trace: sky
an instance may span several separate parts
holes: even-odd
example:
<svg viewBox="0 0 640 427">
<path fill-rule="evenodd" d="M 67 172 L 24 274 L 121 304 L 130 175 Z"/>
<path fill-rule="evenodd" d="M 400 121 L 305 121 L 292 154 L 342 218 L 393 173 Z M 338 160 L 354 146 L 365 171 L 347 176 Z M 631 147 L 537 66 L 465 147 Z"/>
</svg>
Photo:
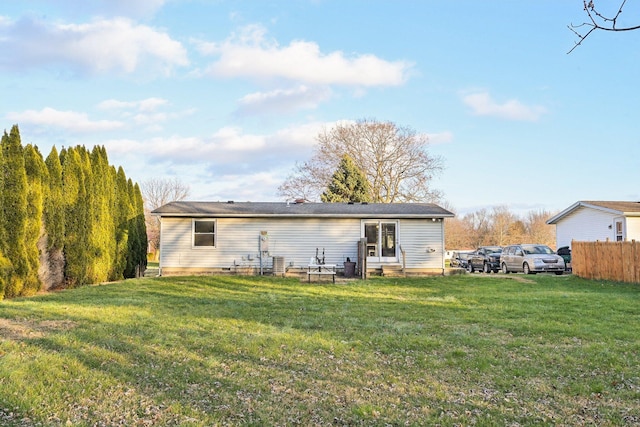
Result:
<svg viewBox="0 0 640 427">
<path fill-rule="evenodd" d="M 190 187 L 190 201 L 281 201 L 276 191 L 296 165 L 311 158 L 319 132 L 340 122 L 367 119 L 390 121 L 429 137 L 428 153 L 442 158 L 444 168 L 431 184 L 445 195 L 442 203 L 459 215 L 504 206 L 521 216 L 530 211 L 557 213 L 579 200 L 640 200 L 640 83 L 640 30 L 623 33 L 594 33 L 569 54 L 577 39 L 566 26 L 585 22 L 582 0 L 251 0 L 25 0 L 1 2 L 0 11 L 0 126 L 8 131 L 14 123 L 19 126 L 23 144 L 36 144 L 45 157 L 53 147 L 104 145 L 112 165 L 122 166 L 128 177 L 139 184 L 149 179 L 178 179 Z M 640 15 L 640 0 L 629 0 L 622 19 Z"/>
</svg>

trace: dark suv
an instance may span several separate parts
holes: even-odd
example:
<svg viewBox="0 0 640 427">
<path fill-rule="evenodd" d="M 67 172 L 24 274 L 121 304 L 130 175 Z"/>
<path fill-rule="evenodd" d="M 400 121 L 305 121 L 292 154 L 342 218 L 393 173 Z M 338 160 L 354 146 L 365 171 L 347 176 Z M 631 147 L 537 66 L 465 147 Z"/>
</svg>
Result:
<svg viewBox="0 0 640 427">
<path fill-rule="evenodd" d="M 500 268 L 500 258 L 502 250 L 502 247 L 498 246 L 482 246 L 472 253 L 470 254 L 467 265 L 467 271 L 471 273 L 475 271 L 483 271 L 484 273 L 488 273 L 492 272 L 497 273 Z"/>
</svg>

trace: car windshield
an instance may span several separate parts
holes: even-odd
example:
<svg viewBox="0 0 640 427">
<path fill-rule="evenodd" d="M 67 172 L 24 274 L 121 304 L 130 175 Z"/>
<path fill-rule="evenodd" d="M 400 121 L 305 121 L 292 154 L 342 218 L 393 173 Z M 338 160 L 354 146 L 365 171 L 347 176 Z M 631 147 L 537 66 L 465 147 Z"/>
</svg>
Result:
<svg viewBox="0 0 640 427">
<path fill-rule="evenodd" d="M 552 254 L 554 253 L 552 249 L 545 245 L 534 245 L 530 246 L 523 246 L 523 250 L 525 254 Z"/>
</svg>

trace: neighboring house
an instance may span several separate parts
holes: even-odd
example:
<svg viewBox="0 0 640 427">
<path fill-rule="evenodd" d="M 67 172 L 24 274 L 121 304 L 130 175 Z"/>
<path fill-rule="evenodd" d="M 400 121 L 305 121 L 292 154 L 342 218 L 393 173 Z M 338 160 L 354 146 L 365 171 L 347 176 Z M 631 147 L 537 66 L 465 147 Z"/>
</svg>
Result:
<svg viewBox="0 0 640 427">
<path fill-rule="evenodd" d="M 167 204 L 153 211 L 161 219 L 160 256 L 160 275 L 223 273 L 251 269 L 255 272 L 272 268 L 273 256 L 282 259 L 286 269 L 304 269 L 318 257 L 328 264 L 335 264 L 341 269 L 348 257 L 354 263 L 358 258 L 358 248 L 360 240 L 366 238 L 367 271 L 381 270 L 384 265 L 405 266 L 407 273 L 442 273 L 444 268 L 444 218 L 454 217 L 452 213 L 434 204 L 410 203 L 400 204 L 350 203 L 220 202 L 195 202 L 181 201 Z"/>
<path fill-rule="evenodd" d="M 640 241 L 640 202 L 612 201 L 579 201 L 548 220 L 547 224 L 556 225 L 556 244 L 558 248 L 571 245 L 571 240 L 582 241 L 626 241 L 635 240 Z"/>
</svg>

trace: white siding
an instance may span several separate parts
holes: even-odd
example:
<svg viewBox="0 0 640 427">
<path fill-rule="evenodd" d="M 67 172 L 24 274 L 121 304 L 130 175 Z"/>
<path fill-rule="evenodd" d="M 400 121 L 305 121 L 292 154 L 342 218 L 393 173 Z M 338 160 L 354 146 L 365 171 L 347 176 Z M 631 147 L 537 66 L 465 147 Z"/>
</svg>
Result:
<svg viewBox="0 0 640 427">
<path fill-rule="evenodd" d="M 605 240 L 615 241 L 614 219 L 616 215 L 584 207 L 579 207 L 578 209 L 559 221 L 556 225 L 556 243 L 558 248 L 565 246 L 570 246 L 572 240 L 583 241 L 607 241 Z"/>
<path fill-rule="evenodd" d="M 266 231 L 269 238 L 268 258 L 263 259 L 263 267 L 271 268 L 272 256 L 284 256 L 285 266 L 306 267 L 318 250 L 321 257 L 324 249 L 325 263 L 341 266 L 348 256 L 353 261 L 357 261 L 357 244 L 361 236 L 361 219 L 353 219 L 263 218 L 218 218 L 216 232 L 216 248 L 192 248 L 192 219 L 163 217 L 161 223 L 161 239 L 160 268 L 231 268 L 235 266 L 260 267 L 258 241 L 261 231 Z M 398 234 L 398 241 L 406 255 L 406 268 L 411 269 L 444 269 L 443 222 L 429 219 L 405 219 L 399 221 Z"/>
<path fill-rule="evenodd" d="M 443 225 L 442 221 L 433 221 L 430 219 L 414 219 L 410 220 L 400 220 L 400 229 L 399 242 L 406 255 L 406 269 L 433 269 L 444 268 Z"/>
<path fill-rule="evenodd" d="M 162 235 L 160 264 L 162 268 L 172 267 L 213 268 L 228 268 L 236 265 L 256 267 L 260 265 L 258 240 L 261 231 L 266 231 L 269 238 L 268 260 L 263 258 L 263 267 L 271 267 L 271 256 L 283 256 L 287 266 L 307 266 L 311 257 L 315 257 L 317 248 L 321 257 L 324 249 L 325 263 L 342 265 L 347 256 L 353 260 L 357 259 L 357 243 L 360 237 L 360 221 L 356 219 L 323 219 L 285 218 L 281 219 L 217 218 L 216 248 L 201 248 L 193 249 L 191 245 L 192 222 L 191 218 L 162 218 Z"/>
<path fill-rule="evenodd" d="M 626 217 L 626 240 L 631 241 L 631 240 L 640 241 L 640 218 L 636 217 Z"/>
</svg>

